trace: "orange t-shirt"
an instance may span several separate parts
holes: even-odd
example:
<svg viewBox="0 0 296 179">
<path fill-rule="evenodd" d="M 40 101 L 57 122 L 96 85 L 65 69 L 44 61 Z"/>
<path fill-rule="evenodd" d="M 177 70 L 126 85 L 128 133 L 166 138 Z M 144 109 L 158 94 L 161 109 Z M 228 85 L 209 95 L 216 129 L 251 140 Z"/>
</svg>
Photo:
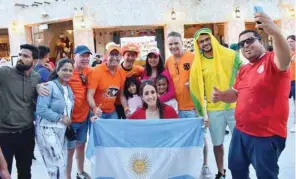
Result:
<svg viewBox="0 0 296 179">
<path fill-rule="evenodd" d="M 194 54 L 190 52 L 184 52 L 184 55 L 180 58 L 178 62 L 175 60 L 174 56 L 170 56 L 166 61 L 166 68 L 167 68 L 172 79 L 174 84 L 176 96 L 176 99 L 178 103 L 178 109 L 181 110 L 191 110 L 195 108 L 194 105 L 193 101 L 192 101 L 189 88 L 185 86 L 185 83 L 189 82 L 190 73 L 190 69 L 194 59 Z"/>
<path fill-rule="evenodd" d="M 292 76 L 291 80 L 294 81 L 296 80 L 295 77 L 295 73 L 296 67 L 295 69 L 296 58 L 296 54 L 295 53 L 293 54 L 292 55 L 291 70 L 291 76 Z"/>
<path fill-rule="evenodd" d="M 95 92 L 94 99 L 97 107 L 101 105 L 101 110 L 106 113 L 109 113 L 114 112 L 115 108 L 115 106 L 114 106 L 117 95 L 119 92 L 122 85 L 121 78 L 121 76 L 118 68 L 114 75 L 111 74 L 107 67 L 106 63 L 105 63 L 98 65 L 94 68 L 89 80 L 90 84 L 89 89 L 97 90 Z"/>
<path fill-rule="evenodd" d="M 74 108 L 72 116 L 72 122 L 82 122 L 86 120 L 89 112 L 90 108 L 87 101 L 87 92 L 88 84 L 84 85 L 80 77 L 80 73 L 78 69 L 74 69 L 72 78 L 71 79 L 68 83 L 71 88 L 75 97 L 75 101 Z M 85 67 L 82 73 L 86 78 L 90 78 L 88 77 L 90 76 L 92 69 L 89 67 L 86 68 Z"/>
<path fill-rule="evenodd" d="M 122 85 L 121 89 L 124 90 L 123 88 L 125 83 L 126 78 L 129 77 L 133 76 L 140 77 L 142 76 L 144 72 L 144 68 L 142 66 L 138 65 L 133 65 L 133 68 L 129 70 L 125 69 L 124 70 L 123 63 L 121 63 L 119 67 L 119 71 L 121 75 L 121 79 Z M 120 98 L 120 94 L 117 95 L 119 96 L 117 96 L 115 104 L 120 105 L 121 103 Z"/>
</svg>

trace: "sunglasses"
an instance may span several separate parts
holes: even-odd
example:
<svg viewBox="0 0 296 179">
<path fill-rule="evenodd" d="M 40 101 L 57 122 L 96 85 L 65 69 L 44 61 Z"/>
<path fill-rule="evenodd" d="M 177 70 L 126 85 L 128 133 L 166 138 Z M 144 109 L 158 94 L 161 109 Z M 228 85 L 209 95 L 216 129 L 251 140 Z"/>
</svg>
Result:
<svg viewBox="0 0 296 179">
<path fill-rule="evenodd" d="M 255 37 L 251 37 L 247 39 L 240 42 L 238 42 L 239 49 L 240 48 L 244 48 L 245 43 L 247 43 L 247 45 L 250 45 L 254 43 L 256 39 L 261 40 L 259 38 Z"/>
<path fill-rule="evenodd" d="M 82 74 L 79 75 L 79 76 L 81 80 L 83 85 L 86 85 L 88 80 L 87 81 L 87 77 Z"/>
</svg>

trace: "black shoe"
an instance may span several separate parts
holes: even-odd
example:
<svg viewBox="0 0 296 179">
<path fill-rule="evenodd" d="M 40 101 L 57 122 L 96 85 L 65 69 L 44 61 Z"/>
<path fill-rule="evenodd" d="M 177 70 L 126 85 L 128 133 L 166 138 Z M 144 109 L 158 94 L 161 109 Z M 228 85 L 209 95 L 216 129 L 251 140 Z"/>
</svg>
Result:
<svg viewBox="0 0 296 179">
<path fill-rule="evenodd" d="M 76 179 L 91 179 L 91 177 L 89 176 L 90 175 L 85 172 L 80 173 L 82 174 L 78 174 L 77 172 Z"/>
<path fill-rule="evenodd" d="M 229 133 L 229 131 L 227 130 L 225 130 L 225 134 L 228 135 Z"/>
<path fill-rule="evenodd" d="M 226 179 L 226 170 L 224 170 L 224 175 L 220 172 L 218 172 L 218 175 L 217 173 L 215 179 Z"/>
</svg>

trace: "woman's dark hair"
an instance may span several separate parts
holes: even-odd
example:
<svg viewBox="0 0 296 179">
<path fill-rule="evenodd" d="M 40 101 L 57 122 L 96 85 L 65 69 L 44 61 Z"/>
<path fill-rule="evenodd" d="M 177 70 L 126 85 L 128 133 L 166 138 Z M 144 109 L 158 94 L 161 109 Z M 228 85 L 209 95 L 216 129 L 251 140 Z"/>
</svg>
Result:
<svg viewBox="0 0 296 179">
<path fill-rule="evenodd" d="M 59 60 L 56 67 L 52 73 L 51 74 L 49 78 L 49 80 L 54 80 L 58 78 L 58 74 L 57 74 L 60 69 L 66 64 L 68 63 L 72 64 L 73 67 L 73 62 L 72 60 L 67 58 L 62 58 L 64 59 Z"/>
<path fill-rule="evenodd" d="M 286 40 L 291 39 L 295 41 L 295 35 L 290 35 L 286 38 L 288 39 Z"/>
<path fill-rule="evenodd" d="M 169 83 L 169 82 L 166 76 L 162 75 L 160 75 L 156 77 L 155 80 L 155 84 L 159 81 L 165 79 L 168 85 Z"/>
<path fill-rule="evenodd" d="M 140 86 L 140 96 L 143 97 L 143 90 L 145 86 L 149 85 L 154 87 L 156 92 L 156 88 L 153 82 L 153 81 L 148 80 L 143 82 L 142 82 Z M 159 115 L 160 119 L 163 119 L 164 115 L 163 117 L 163 105 L 160 101 L 158 97 L 157 96 L 157 100 L 156 104 L 159 111 Z M 148 106 L 144 101 L 143 99 L 143 108 L 146 109 L 148 108 Z"/>
<path fill-rule="evenodd" d="M 148 61 L 148 59 L 151 55 L 153 53 L 149 53 L 151 54 L 148 54 L 146 58 L 145 71 L 147 75 L 147 76 L 151 76 L 152 74 L 152 68 Z M 161 57 L 159 55 L 159 62 L 157 66 L 157 76 L 161 74 L 164 70 L 164 63 Z"/>
<path fill-rule="evenodd" d="M 139 92 L 140 84 L 136 77 L 132 76 L 133 77 L 127 77 L 124 85 L 124 97 L 125 95 L 126 99 L 131 98 L 133 97 L 133 93 L 132 95 L 128 90 L 128 87 L 129 89 L 130 85 L 135 84 L 136 88 L 136 94 L 140 95 L 139 94 Z"/>
</svg>

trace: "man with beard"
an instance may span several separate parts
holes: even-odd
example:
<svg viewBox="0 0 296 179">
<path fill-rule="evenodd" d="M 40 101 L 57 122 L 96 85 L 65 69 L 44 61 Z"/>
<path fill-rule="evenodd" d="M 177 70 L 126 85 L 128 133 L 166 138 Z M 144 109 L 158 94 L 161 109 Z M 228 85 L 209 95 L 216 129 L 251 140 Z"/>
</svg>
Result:
<svg viewBox="0 0 296 179">
<path fill-rule="evenodd" d="M 173 81 L 175 89 L 176 97 L 178 104 L 178 109 L 179 113 L 178 114 L 179 118 L 194 118 L 198 117 L 190 92 L 189 87 L 189 81 L 190 71 L 192 64 L 194 60 L 194 54 L 190 52 L 184 52 L 183 48 L 183 44 L 181 35 L 177 32 L 170 32 L 168 35 L 168 41 L 169 49 L 172 54 L 166 61 L 166 66 Z M 207 164 L 208 156 L 207 158 L 208 151 L 207 142 L 205 137 L 204 158 L 201 176 L 202 179 L 206 179 L 211 178 L 212 175 L 209 168 Z M 204 120 L 206 127 L 208 121 Z"/>
<path fill-rule="evenodd" d="M 38 58 L 39 51 L 34 45 L 25 44 L 20 46 L 19 58 L 15 67 L 0 67 L 0 104 L 1 108 L 0 115 L 0 145 L 7 163 L 8 169 L 11 174 L 13 157 L 15 157 L 18 174 L 18 179 L 31 179 L 31 169 L 33 153 L 35 144 L 34 135 L 34 126 L 33 122 L 34 116 L 36 97 L 36 86 L 40 80 L 39 74 L 32 69 Z"/>
<path fill-rule="evenodd" d="M 216 103 L 211 103 L 211 95 L 214 87 L 220 88 L 225 90 L 232 86 L 235 80 L 236 74 L 241 63 L 238 53 L 221 45 L 212 34 L 211 29 L 203 28 L 196 32 L 194 37 L 195 41 L 195 59 L 192 65 L 190 76 L 190 90 L 197 109 L 204 118 L 209 121 L 209 130 L 211 135 L 218 172 L 215 179 L 225 179 L 224 158 L 223 160 L 224 152 L 223 146 L 225 131 L 227 124 L 232 133 L 235 125 L 234 113 L 235 103 L 227 104 L 222 102 Z"/>
<path fill-rule="evenodd" d="M 255 21 L 262 23 L 256 25 L 256 28 L 261 28 L 273 39 L 274 52 L 267 52 L 262 44 L 261 37 L 256 30 L 245 30 L 239 34 L 239 45 L 244 56 L 250 63 L 243 66 L 240 70 L 233 88 L 225 91 L 221 91 L 217 89 L 213 89 L 213 102 L 217 102 L 222 101 L 227 103 L 231 103 L 237 101 L 235 112 L 236 125 L 234 129 L 229 151 L 229 168 L 231 171 L 233 179 L 249 179 L 249 165 L 252 164 L 255 170 L 258 179 L 278 179 L 279 167 L 277 163 L 281 153 L 284 149 L 287 135 L 287 122 L 289 114 L 289 95 L 291 76 L 289 68 L 291 61 L 289 47 L 280 30 L 269 16 L 263 13 L 255 13 Z"/>
</svg>

